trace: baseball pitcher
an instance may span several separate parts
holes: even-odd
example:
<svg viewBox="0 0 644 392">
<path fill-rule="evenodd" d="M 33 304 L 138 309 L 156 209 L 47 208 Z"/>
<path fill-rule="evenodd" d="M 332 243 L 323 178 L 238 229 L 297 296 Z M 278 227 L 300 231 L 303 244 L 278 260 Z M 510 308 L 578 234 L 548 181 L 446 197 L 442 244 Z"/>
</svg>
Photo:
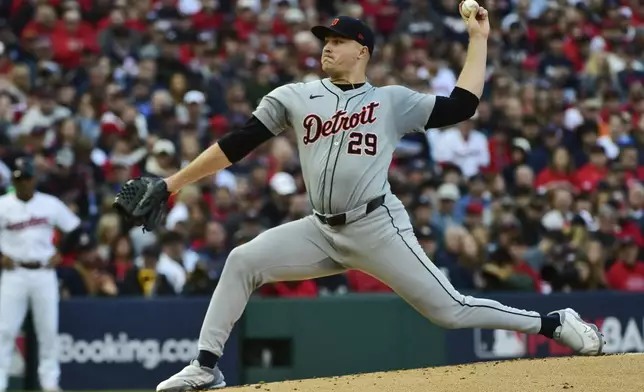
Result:
<svg viewBox="0 0 644 392">
<path fill-rule="evenodd" d="M 15 192 L 0 197 L 0 251 L 2 255 L 2 272 L 0 276 L 0 392 L 4 392 L 7 387 L 9 370 L 14 343 L 26 316 L 29 307 L 31 304 L 39 347 L 39 378 L 42 389 L 47 392 L 59 391 L 59 381 L 60 371 L 57 348 L 58 330 L 58 302 L 59 298 L 58 283 L 55 267 L 61 258 L 53 242 L 54 226 L 67 233 L 74 231 L 80 226 L 80 219 L 61 201 L 53 196 L 35 191 L 36 183 L 33 162 L 27 158 L 18 158 L 12 175 Z"/>
<path fill-rule="evenodd" d="M 158 385 L 157 392 L 174 392 L 213 388 L 225 386 L 224 378 L 216 365 L 234 323 L 239 319 L 252 292 L 264 283 L 315 278 L 341 273 L 349 269 L 358 269 L 380 279 L 432 322 L 447 328 L 480 328 L 501 329 L 544 335 L 572 348 L 579 354 L 596 355 L 602 351 L 603 337 L 596 326 L 586 323 L 571 309 L 558 310 L 546 315 L 505 306 L 495 301 L 465 296 L 458 292 L 424 253 L 414 235 L 408 215 L 399 199 L 389 190 L 388 171 L 395 147 L 404 134 L 458 123 L 471 117 L 477 108 L 484 84 L 489 26 L 487 10 L 480 8 L 466 20 L 470 37 L 467 59 L 457 84 L 448 98 L 419 93 L 401 86 L 373 87 L 366 79 L 366 67 L 374 48 L 374 34 L 368 26 L 359 20 L 344 16 L 336 17 L 329 26 L 315 26 L 311 32 L 324 42 L 321 64 L 328 77 L 322 80 L 281 86 L 264 97 L 243 129 L 225 136 L 178 173 L 166 179 L 132 179 L 115 201 L 115 207 L 150 231 L 159 225 L 168 195 L 186 185 L 225 168 L 241 159 L 259 145 L 290 126 L 295 130 L 306 188 L 314 211 L 312 215 L 271 229 L 232 251 L 211 301 L 200 333 L 198 357 L 182 370 Z"/>
</svg>

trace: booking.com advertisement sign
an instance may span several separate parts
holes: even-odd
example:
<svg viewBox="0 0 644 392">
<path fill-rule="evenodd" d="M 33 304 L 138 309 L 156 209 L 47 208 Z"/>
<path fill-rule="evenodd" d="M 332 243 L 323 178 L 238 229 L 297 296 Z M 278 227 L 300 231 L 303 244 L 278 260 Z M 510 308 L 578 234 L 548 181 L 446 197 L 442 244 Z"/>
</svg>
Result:
<svg viewBox="0 0 644 392">
<path fill-rule="evenodd" d="M 197 342 L 202 322 L 209 302 L 208 298 L 189 299 L 139 299 L 73 300 L 61 302 L 60 315 L 60 333 L 61 389 L 68 390 L 153 389 L 160 382 L 185 367 L 198 353 Z M 239 372 L 237 332 L 235 328 L 225 348 L 225 354 L 220 361 L 220 367 L 225 374 L 228 385 L 237 385 Z"/>
<path fill-rule="evenodd" d="M 558 294 L 546 295 L 519 294 L 491 295 L 487 297 L 517 308 L 537 311 L 543 313 L 565 308 L 571 308 L 579 312 L 583 319 L 595 323 L 603 333 L 606 341 L 604 352 L 611 353 L 644 352 L 644 294 L 636 294 L 605 292 Z M 571 350 L 541 335 L 527 335 L 510 331 L 481 329 L 448 330 L 447 358 L 450 364 L 454 364 L 503 359 L 563 356 L 573 354 Z"/>
</svg>

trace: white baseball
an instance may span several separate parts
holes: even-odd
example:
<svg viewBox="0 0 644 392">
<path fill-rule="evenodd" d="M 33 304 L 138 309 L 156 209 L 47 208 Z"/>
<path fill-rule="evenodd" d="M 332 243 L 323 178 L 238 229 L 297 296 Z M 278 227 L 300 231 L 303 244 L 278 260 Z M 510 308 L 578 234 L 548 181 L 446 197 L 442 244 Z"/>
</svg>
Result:
<svg viewBox="0 0 644 392">
<path fill-rule="evenodd" d="M 469 18 L 472 12 L 478 12 L 479 6 L 479 4 L 474 0 L 465 0 L 462 5 L 462 10 L 461 12 L 464 18 Z"/>
</svg>

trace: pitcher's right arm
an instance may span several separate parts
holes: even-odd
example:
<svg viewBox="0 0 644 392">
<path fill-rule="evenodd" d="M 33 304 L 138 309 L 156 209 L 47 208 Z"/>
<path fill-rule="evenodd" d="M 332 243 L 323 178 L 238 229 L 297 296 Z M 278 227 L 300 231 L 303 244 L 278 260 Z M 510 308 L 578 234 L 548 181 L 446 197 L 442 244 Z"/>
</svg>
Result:
<svg viewBox="0 0 644 392">
<path fill-rule="evenodd" d="M 465 64 L 454 88 L 449 97 L 437 96 L 416 92 L 404 87 L 398 86 L 392 88 L 392 98 L 394 102 L 394 110 L 400 117 L 398 122 L 400 134 L 411 132 L 421 132 L 431 128 L 440 128 L 456 124 L 471 118 L 475 113 L 479 104 L 485 82 L 487 55 L 487 41 L 490 27 L 487 10 L 482 7 L 476 13 L 472 13 L 466 20 L 469 36 L 468 50 Z"/>
<path fill-rule="evenodd" d="M 262 144 L 284 130 L 288 123 L 288 115 L 284 103 L 287 99 L 287 94 L 292 90 L 289 84 L 274 90 L 263 98 L 251 117 L 242 128 L 224 135 L 217 143 L 213 144 L 185 167 L 173 175 L 165 179 L 169 193 L 175 193 L 184 186 L 198 181 L 204 177 L 214 174 L 236 163 Z"/>
</svg>

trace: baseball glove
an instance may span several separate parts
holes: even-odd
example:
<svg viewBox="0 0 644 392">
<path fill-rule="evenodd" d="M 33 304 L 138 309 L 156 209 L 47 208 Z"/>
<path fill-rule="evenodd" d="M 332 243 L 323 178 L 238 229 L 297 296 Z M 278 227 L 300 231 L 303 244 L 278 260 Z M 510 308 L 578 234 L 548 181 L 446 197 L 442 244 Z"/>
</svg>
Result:
<svg viewBox="0 0 644 392">
<path fill-rule="evenodd" d="M 170 195 L 167 188 L 167 185 L 163 179 L 148 177 L 133 178 L 126 182 L 116 196 L 113 205 L 116 211 L 124 217 L 129 222 L 137 226 L 142 226 L 144 231 L 153 231 L 161 224 L 166 212 L 168 199 Z"/>
</svg>

